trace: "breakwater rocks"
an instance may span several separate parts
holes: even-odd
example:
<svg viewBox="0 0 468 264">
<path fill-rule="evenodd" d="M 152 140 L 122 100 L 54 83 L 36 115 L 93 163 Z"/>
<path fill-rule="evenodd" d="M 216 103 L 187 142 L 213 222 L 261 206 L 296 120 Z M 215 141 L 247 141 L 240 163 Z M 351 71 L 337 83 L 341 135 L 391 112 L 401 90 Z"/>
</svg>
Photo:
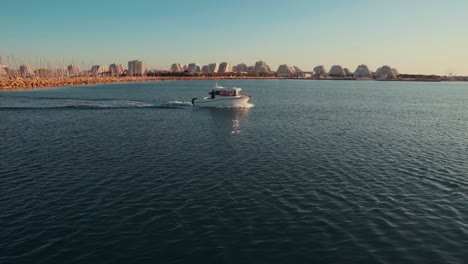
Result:
<svg viewBox="0 0 468 264">
<path fill-rule="evenodd" d="M 12 77 L 8 78 L 0 78 L 0 90 L 13 90 L 18 89 L 41 88 L 61 86 L 72 86 L 83 85 L 102 84 L 109 83 L 126 82 L 149 81 L 158 80 L 157 77 L 94 77 L 85 77 L 63 78 L 15 78 Z"/>
<path fill-rule="evenodd" d="M 0 90 L 15 90 L 28 89 L 43 88 L 63 86 L 74 86 L 100 84 L 113 83 L 131 82 L 154 81 L 165 81 L 188 80 L 212 80 L 235 79 L 277 79 L 274 77 L 258 77 L 248 78 L 242 77 L 238 78 L 228 77 L 154 77 L 145 76 L 141 77 L 74 77 L 70 78 L 66 77 L 56 78 L 20 78 L 16 77 L 0 78 Z"/>
</svg>

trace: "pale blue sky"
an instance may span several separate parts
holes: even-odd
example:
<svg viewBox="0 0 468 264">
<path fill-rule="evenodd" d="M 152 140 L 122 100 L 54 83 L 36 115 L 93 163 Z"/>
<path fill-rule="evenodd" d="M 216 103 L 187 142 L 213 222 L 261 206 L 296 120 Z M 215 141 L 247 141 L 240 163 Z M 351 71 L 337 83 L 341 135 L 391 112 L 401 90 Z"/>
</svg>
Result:
<svg viewBox="0 0 468 264">
<path fill-rule="evenodd" d="M 358 64 L 366 64 L 373 70 L 385 64 L 395 67 L 402 73 L 449 74 L 468 75 L 468 0 L 412 0 L 375 1 L 361 0 L 347 1 L 343 0 L 325 1 L 300 0 L 280 1 L 276 0 L 198 1 L 159 1 L 155 0 L 139 1 L 100 1 L 94 0 L 66 1 L 42 0 L 38 1 L 24 0 L 20 1 L 3 1 L 0 5 L 0 51 L 5 65 L 7 56 L 14 56 L 16 64 L 23 62 L 34 64 L 46 61 L 57 64 L 61 61 L 65 64 L 73 63 L 82 65 L 120 63 L 126 66 L 128 60 L 139 59 L 145 60 L 151 68 L 168 69 L 173 62 L 184 64 L 195 62 L 201 64 L 228 61 L 235 65 L 242 62 L 251 65 L 260 60 L 266 61 L 274 70 L 281 64 L 297 65 L 304 70 L 312 70 L 315 65 L 323 64 L 328 68 L 337 63 L 354 71 Z"/>
</svg>

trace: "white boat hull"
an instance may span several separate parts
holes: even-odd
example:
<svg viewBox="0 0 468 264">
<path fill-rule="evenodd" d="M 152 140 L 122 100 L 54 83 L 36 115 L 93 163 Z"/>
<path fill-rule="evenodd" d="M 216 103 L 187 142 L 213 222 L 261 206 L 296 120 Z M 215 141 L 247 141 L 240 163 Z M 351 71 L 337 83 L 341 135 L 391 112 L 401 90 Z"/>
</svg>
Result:
<svg viewBox="0 0 468 264">
<path fill-rule="evenodd" d="M 204 97 L 206 98 L 200 100 L 195 98 L 192 101 L 193 106 L 198 107 L 212 107 L 217 108 L 215 107 L 222 108 L 237 108 L 246 107 L 249 105 L 248 102 L 250 98 L 250 96 L 241 95 L 239 96 L 219 96 L 214 99 L 212 99 L 209 97 Z"/>
</svg>

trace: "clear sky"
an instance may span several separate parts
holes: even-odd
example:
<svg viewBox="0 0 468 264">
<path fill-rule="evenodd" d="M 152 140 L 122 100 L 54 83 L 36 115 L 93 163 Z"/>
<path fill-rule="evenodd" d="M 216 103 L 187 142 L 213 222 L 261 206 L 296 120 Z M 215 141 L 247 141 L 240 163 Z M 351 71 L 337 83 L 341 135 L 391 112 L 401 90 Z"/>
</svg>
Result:
<svg viewBox="0 0 468 264">
<path fill-rule="evenodd" d="M 0 2 L 0 53 L 6 65 L 8 55 L 17 64 L 23 62 L 31 64 L 59 63 L 83 65 L 121 63 L 126 67 L 129 60 L 141 59 L 147 62 L 150 68 L 168 69 L 173 62 L 184 64 L 195 62 L 202 65 L 214 62 L 228 61 L 235 65 L 242 62 L 251 65 L 260 60 L 265 60 L 275 70 L 279 64 L 297 65 L 304 70 L 312 70 L 314 66 L 323 64 L 328 68 L 335 64 L 339 64 L 354 71 L 359 64 L 366 64 L 373 70 L 385 64 L 397 68 L 401 73 L 446 74 L 468 75 L 468 0 L 462 0 L 373 0 L 335 0 L 331 1 L 297 0 L 237 0 L 233 1 L 211 0 L 185 0 L 171 1 L 147 0 L 143 1 L 117 0 L 112 1 L 88 0 L 71 1 L 39 0 L 26 0 L 20 1 L 6 0 Z"/>
</svg>

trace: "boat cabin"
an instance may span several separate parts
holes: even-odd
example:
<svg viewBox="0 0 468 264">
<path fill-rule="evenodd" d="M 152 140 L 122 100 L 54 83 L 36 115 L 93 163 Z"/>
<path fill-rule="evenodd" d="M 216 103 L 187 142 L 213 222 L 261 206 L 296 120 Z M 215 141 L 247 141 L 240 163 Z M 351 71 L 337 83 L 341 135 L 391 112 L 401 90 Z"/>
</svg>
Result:
<svg viewBox="0 0 468 264">
<path fill-rule="evenodd" d="M 213 100 L 216 95 L 221 96 L 239 96 L 241 88 L 237 88 L 233 87 L 235 88 L 224 88 L 211 90 L 213 91 L 209 93 L 211 96 Z"/>
</svg>

